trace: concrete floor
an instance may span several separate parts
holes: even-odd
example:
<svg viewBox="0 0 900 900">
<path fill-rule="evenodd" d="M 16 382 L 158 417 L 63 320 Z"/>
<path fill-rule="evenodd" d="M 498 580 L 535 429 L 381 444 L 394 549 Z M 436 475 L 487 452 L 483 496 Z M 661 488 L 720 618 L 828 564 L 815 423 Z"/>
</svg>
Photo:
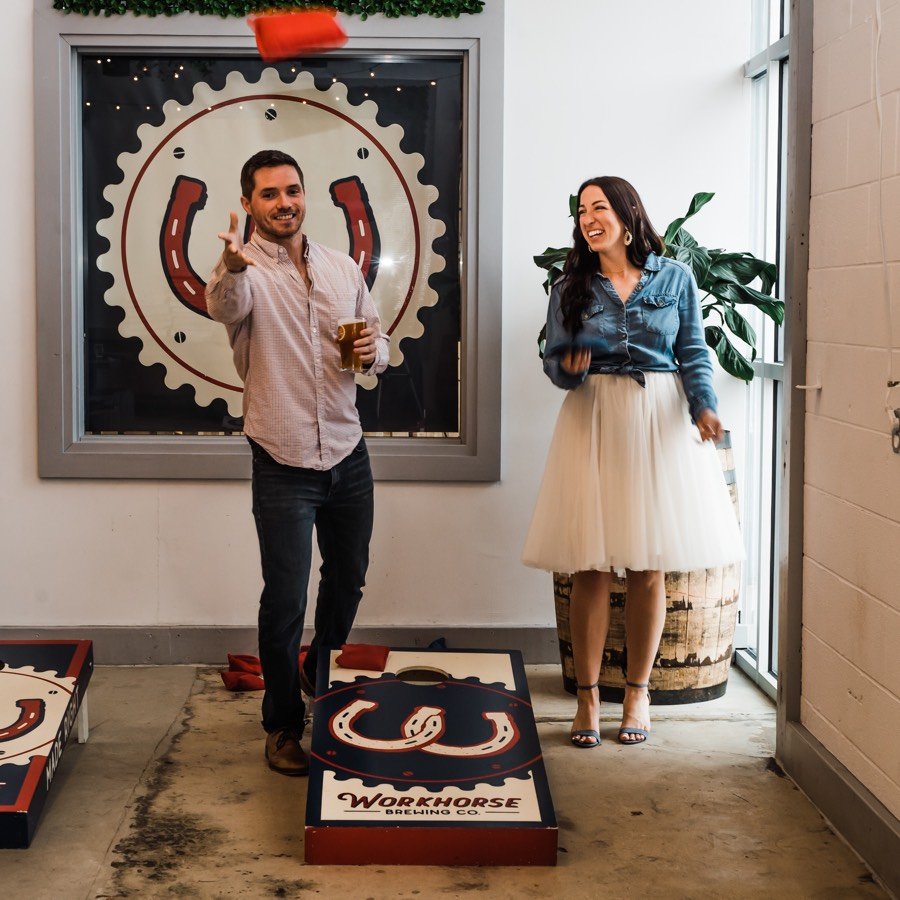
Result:
<svg viewBox="0 0 900 900">
<path fill-rule="evenodd" d="M 92 731 L 89 743 L 66 748 L 35 841 L 27 851 L 0 851 L 0 895 L 11 900 L 134 897 L 337 897 L 360 898 L 496 897 L 681 898 L 829 898 L 886 897 L 857 857 L 832 832 L 802 794 L 770 764 L 774 746 L 775 711 L 769 700 L 738 672 L 733 672 L 726 697 L 705 704 L 655 709 L 652 741 L 644 747 L 621 747 L 613 741 L 622 708 L 608 704 L 601 724 L 604 746 L 594 751 L 577 751 L 566 742 L 574 700 L 562 690 L 557 666 L 529 667 L 529 679 L 559 825 L 559 864 L 556 868 L 316 867 L 303 864 L 303 816 L 307 781 L 275 775 L 264 766 L 257 694 L 228 694 L 214 670 L 185 667 L 96 669 L 89 692 Z"/>
</svg>

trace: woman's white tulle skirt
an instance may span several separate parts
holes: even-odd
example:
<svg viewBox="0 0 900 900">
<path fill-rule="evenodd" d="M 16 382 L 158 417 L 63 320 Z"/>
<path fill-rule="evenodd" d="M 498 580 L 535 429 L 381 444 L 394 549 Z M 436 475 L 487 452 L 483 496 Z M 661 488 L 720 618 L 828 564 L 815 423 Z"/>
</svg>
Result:
<svg viewBox="0 0 900 900">
<path fill-rule="evenodd" d="M 701 441 L 690 417 L 680 375 L 666 372 L 646 372 L 646 388 L 626 375 L 590 375 L 580 387 L 569 392 L 560 411 L 522 560 L 527 565 L 555 572 L 646 570 L 685 571 L 716 567 L 743 559 L 744 553 L 737 519 L 714 443 Z"/>
</svg>

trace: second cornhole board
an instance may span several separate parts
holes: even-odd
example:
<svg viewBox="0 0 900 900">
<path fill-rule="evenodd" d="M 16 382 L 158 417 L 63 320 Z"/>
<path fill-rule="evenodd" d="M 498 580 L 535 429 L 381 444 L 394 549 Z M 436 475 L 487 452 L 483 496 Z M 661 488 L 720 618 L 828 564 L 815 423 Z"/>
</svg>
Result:
<svg viewBox="0 0 900 900">
<path fill-rule="evenodd" d="M 384 673 L 342 668 L 336 662 L 338 651 L 320 660 L 314 713 L 305 836 L 305 861 L 315 864 L 518 865 L 556 865 L 557 828 L 521 656 L 517 651 L 442 651 L 391 649 Z"/>
<path fill-rule="evenodd" d="M 62 752 L 73 727 L 78 723 L 80 742 L 87 739 L 87 707 L 83 701 L 93 669 L 92 641 L 86 640 L 17 640 L 0 642 L 0 795 L 0 848 L 27 848 L 31 842 Z"/>
</svg>

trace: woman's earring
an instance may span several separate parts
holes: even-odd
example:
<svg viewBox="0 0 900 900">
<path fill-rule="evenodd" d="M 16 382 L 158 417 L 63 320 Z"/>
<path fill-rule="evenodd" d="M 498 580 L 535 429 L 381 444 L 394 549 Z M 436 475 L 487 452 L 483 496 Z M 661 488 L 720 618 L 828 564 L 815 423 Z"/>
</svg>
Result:
<svg viewBox="0 0 900 900">
<path fill-rule="evenodd" d="M 624 243 L 627 247 L 632 243 L 633 239 L 633 235 L 630 231 L 626 229 L 624 237 Z"/>
</svg>

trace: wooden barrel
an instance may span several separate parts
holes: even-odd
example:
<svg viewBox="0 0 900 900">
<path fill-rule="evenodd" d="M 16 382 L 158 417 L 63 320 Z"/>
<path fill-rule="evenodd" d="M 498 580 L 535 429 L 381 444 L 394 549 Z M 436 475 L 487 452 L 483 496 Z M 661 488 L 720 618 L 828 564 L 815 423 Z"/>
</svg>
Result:
<svg viewBox="0 0 900 900">
<path fill-rule="evenodd" d="M 689 703 L 715 699 L 725 693 L 732 655 L 741 577 L 740 562 L 719 568 L 666 573 L 666 617 L 660 646 L 650 678 L 652 702 L 658 705 Z M 602 700 L 621 702 L 624 695 L 626 663 L 624 606 L 626 598 L 624 579 L 614 575 L 610 595 L 610 626 L 599 680 Z M 553 581 L 558 635 L 564 688 L 574 695 L 576 686 L 569 620 L 569 606 L 572 584 L 571 576 L 555 573 Z M 736 514 L 739 510 L 730 434 L 726 434 L 717 449 Z"/>
</svg>

